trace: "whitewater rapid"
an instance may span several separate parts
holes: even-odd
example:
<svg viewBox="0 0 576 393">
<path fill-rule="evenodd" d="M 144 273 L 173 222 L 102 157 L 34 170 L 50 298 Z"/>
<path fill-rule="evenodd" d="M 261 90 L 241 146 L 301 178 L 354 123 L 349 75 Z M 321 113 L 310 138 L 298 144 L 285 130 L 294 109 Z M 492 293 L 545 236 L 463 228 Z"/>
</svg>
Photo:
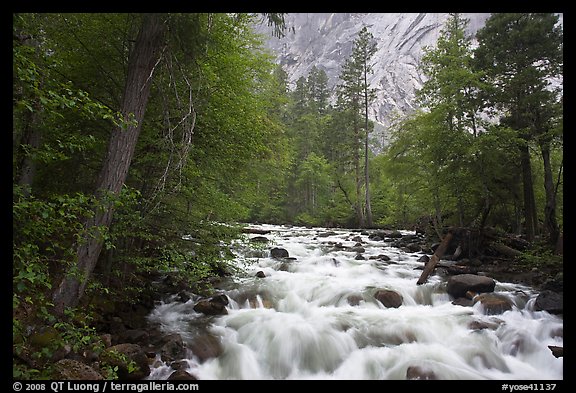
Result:
<svg viewBox="0 0 576 393">
<path fill-rule="evenodd" d="M 563 346 L 563 319 L 544 311 L 534 311 L 533 305 L 538 292 L 527 286 L 496 281 L 495 293 L 512 300 L 513 309 L 497 315 L 486 315 L 480 302 L 468 307 L 451 304 L 453 299 L 446 293 L 446 277 L 433 273 L 425 285 L 416 285 L 423 263 L 417 260 L 423 253 L 407 253 L 382 241 L 371 241 L 365 233 L 331 229 L 259 225 L 251 227 L 271 232 L 264 236 L 270 241 L 263 246 L 236 250 L 238 263 L 245 271 L 223 292 L 229 300 L 227 314 L 208 318 L 192 309 L 196 298 L 186 302 L 170 301 L 158 305 L 149 316 L 150 323 L 158 324 L 165 334 L 179 333 L 186 342 L 195 339 L 201 330 L 216 338 L 221 347 L 221 355 L 201 360 L 189 350 L 185 370 L 199 379 L 385 379 L 429 378 L 447 380 L 461 379 L 544 380 L 563 379 L 563 357 L 556 358 L 548 346 Z M 402 306 L 389 309 L 373 297 L 378 289 L 392 290 L 402 296 Z M 159 361 L 152 369 L 149 379 L 166 379 L 174 371 L 169 364 Z M 290 259 L 271 258 L 269 250 L 275 246 L 288 251 Z M 359 236 L 363 247 L 362 260 L 350 248 L 358 245 Z M 369 259 L 386 254 L 391 260 Z M 260 270 L 266 277 L 255 277 Z"/>
</svg>

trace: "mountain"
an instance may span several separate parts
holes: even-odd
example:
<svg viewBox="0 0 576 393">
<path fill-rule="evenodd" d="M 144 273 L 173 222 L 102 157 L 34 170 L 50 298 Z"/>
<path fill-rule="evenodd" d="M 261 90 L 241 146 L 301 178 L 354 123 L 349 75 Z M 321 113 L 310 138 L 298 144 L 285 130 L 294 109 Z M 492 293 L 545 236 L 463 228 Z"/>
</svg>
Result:
<svg viewBox="0 0 576 393">
<path fill-rule="evenodd" d="M 290 30 L 283 38 L 272 37 L 266 25 L 256 27 L 268 36 L 266 44 L 277 56 L 277 61 L 287 71 L 291 84 L 302 76 L 306 77 L 313 66 L 325 71 L 329 79 L 329 86 L 334 92 L 344 60 L 351 54 L 354 40 L 362 27 L 366 25 L 377 41 L 377 51 L 373 58 L 375 64 L 373 73 L 370 78 L 370 85 L 377 90 L 377 97 L 370 110 L 370 117 L 377 123 L 374 134 L 374 149 L 378 150 L 378 145 L 386 143 L 386 131 L 395 115 L 409 113 L 417 107 L 414 101 L 415 91 L 421 87 L 424 80 L 418 69 L 423 47 L 434 46 L 449 14 L 445 13 L 295 13 L 286 15 L 286 22 Z M 469 20 L 468 32 L 471 36 L 481 27 L 490 14 L 465 14 L 461 15 Z"/>
</svg>

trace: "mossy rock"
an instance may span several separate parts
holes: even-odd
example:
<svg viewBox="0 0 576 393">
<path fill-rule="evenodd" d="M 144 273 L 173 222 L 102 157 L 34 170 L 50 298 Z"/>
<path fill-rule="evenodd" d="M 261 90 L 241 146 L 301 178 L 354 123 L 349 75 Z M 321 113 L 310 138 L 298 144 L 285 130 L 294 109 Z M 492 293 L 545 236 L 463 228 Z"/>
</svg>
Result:
<svg viewBox="0 0 576 393">
<path fill-rule="evenodd" d="M 39 331 L 34 333 L 29 337 L 28 342 L 33 346 L 37 348 L 42 348 L 46 347 L 53 346 L 55 342 L 60 341 L 62 338 L 59 332 L 54 328 L 49 326 L 40 329 Z"/>
</svg>

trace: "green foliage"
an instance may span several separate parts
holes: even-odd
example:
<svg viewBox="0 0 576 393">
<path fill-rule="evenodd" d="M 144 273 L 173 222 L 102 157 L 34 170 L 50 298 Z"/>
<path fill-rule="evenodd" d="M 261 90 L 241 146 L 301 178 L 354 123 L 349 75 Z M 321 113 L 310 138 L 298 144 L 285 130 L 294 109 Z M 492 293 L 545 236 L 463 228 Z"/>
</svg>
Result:
<svg viewBox="0 0 576 393">
<path fill-rule="evenodd" d="M 554 254 L 549 245 L 542 243 L 543 244 L 536 243 L 531 248 L 524 251 L 521 254 L 518 258 L 518 264 L 528 270 L 535 268 L 540 270 L 549 269 L 552 271 L 563 271 L 563 256 Z"/>
</svg>

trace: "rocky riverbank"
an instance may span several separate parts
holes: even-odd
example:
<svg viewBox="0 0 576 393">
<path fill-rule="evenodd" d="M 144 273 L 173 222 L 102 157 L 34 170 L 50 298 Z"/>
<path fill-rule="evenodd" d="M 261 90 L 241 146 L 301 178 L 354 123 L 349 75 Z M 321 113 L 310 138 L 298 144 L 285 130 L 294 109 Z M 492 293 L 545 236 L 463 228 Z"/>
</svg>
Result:
<svg viewBox="0 0 576 393">
<path fill-rule="evenodd" d="M 223 352 L 219 340 L 207 331 L 192 338 L 163 332 L 161 327 L 150 323 L 147 317 L 158 302 L 169 299 L 192 305 L 194 311 L 205 315 L 205 319 L 198 322 L 207 325 L 213 316 L 225 314 L 228 301 L 227 295 L 218 294 L 219 282 L 227 277 L 216 277 L 194 288 L 170 275 L 157 275 L 142 278 L 143 288 L 139 301 L 130 303 L 108 299 L 93 299 L 100 318 L 94 324 L 106 348 L 98 353 L 77 353 L 69 347 L 53 358 L 54 379 L 79 379 L 90 380 L 103 378 L 102 364 L 115 368 L 118 378 L 132 380 L 144 379 L 150 375 L 150 369 L 160 363 L 170 364 L 173 370 L 168 379 L 197 379 L 186 370 L 188 364 L 185 360 L 193 355 L 202 360 L 218 356 Z M 507 299 L 491 294 L 496 281 L 521 283 L 541 291 L 534 308 L 559 315 L 563 314 L 563 274 L 556 264 L 539 268 L 519 263 L 517 258 L 511 257 L 509 249 L 516 250 L 527 245 L 520 240 L 510 238 L 506 245 L 500 237 L 498 242 L 508 248 L 491 247 L 480 242 L 470 247 L 473 236 L 463 236 L 462 231 L 448 247 L 432 274 L 440 275 L 446 279 L 448 292 L 453 299 L 453 303 L 466 307 L 481 302 L 488 314 L 499 314 L 513 307 Z M 345 243 L 354 242 L 353 246 L 345 246 L 342 242 L 326 241 L 334 232 L 326 230 L 317 234 L 316 241 L 325 249 L 344 250 L 356 253 L 355 259 L 377 259 L 383 263 L 393 263 L 385 253 L 376 256 L 364 257 L 367 238 L 370 242 L 370 246 L 374 248 L 374 243 L 393 246 L 413 255 L 418 255 L 423 269 L 439 245 L 422 234 L 403 234 L 399 231 L 350 231 Z M 259 252 L 289 263 L 290 257 L 285 249 L 267 245 L 266 232 L 252 233 L 252 242 L 259 244 Z M 397 293 L 383 289 L 375 293 L 375 298 L 387 307 L 400 307 L 402 300 Z M 557 357 L 562 355 L 562 348 L 551 348 Z"/>
</svg>

